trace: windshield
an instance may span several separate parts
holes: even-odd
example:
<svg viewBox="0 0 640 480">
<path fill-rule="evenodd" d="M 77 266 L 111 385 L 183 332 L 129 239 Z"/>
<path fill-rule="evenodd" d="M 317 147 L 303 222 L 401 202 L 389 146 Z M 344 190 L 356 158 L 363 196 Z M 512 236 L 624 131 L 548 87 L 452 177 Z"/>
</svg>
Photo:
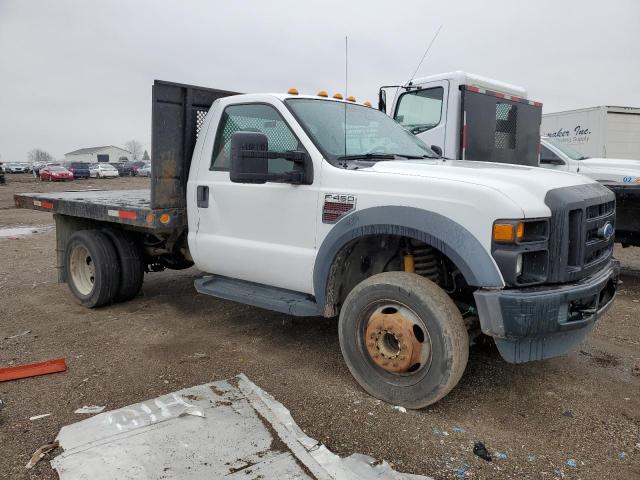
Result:
<svg viewBox="0 0 640 480">
<path fill-rule="evenodd" d="M 552 145 L 559 150 L 565 155 L 574 160 L 584 160 L 590 158 L 585 156 L 576 150 L 570 147 L 565 144 L 549 138 L 544 138 L 545 141 Z"/>
<path fill-rule="evenodd" d="M 341 102 L 301 98 L 285 100 L 287 104 L 316 145 L 329 160 L 338 160 L 351 157 L 369 157 L 373 160 L 388 160 L 410 158 L 439 157 L 429 147 L 385 114 L 369 107 Z"/>
<path fill-rule="evenodd" d="M 66 169 L 62 167 L 56 166 L 50 166 L 46 168 L 49 169 L 47 170 L 54 172 L 62 172 L 66 171 Z"/>
</svg>

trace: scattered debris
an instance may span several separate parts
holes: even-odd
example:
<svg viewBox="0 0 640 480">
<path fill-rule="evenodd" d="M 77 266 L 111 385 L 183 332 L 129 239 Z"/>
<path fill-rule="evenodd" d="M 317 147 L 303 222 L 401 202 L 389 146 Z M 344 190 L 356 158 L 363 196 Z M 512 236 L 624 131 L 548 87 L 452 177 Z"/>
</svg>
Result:
<svg viewBox="0 0 640 480">
<path fill-rule="evenodd" d="M 28 334 L 31 333 L 31 330 L 27 330 L 20 333 L 10 336 L 5 337 L 5 340 L 8 340 L 20 337 Z"/>
<path fill-rule="evenodd" d="M 566 465 L 571 468 L 575 468 L 577 467 L 577 463 L 575 459 L 569 459 L 566 461 Z"/>
<path fill-rule="evenodd" d="M 16 240 L 20 239 L 20 237 L 30 236 L 34 234 L 41 233 L 45 233 L 53 229 L 55 225 L 51 224 L 51 225 L 26 226 L 16 226 L 0 227 L 0 238 L 5 238 L 9 239 Z"/>
<path fill-rule="evenodd" d="M 561 478 L 565 478 L 566 475 L 565 474 L 562 469 L 556 469 L 555 471 L 554 469 L 554 473 L 557 477 Z"/>
<path fill-rule="evenodd" d="M 468 465 L 464 465 L 461 467 L 457 468 L 454 472 L 456 476 L 460 478 L 464 478 L 466 474 L 468 467 Z"/>
<path fill-rule="evenodd" d="M 485 446 L 482 442 L 476 442 L 474 445 L 473 452 L 475 455 L 491 463 L 492 459 L 492 458 Z"/>
<path fill-rule="evenodd" d="M 44 445 L 38 448 L 34 453 L 29 461 L 25 466 L 26 469 L 30 469 L 34 467 L 46 454 L 54 450 L 59 447 L 59 442 L 57 440 L 52 443 Z"/>
<path fill-rule="evenodd" d="M 2 399 L 0 399 L 0 412 L 5 406 L 5 405 Z"/>
<path fill-rule="evenodd" d="M 618 456 L 620 460 L 624 460 L 626 457 L 626 453 L 624 452 L 620 452 Z"/>
<path fill-rule="evenodd" d="M 399 412 L 403 413 L 407 413 L 407 409 L 405 407 L 399 406 L 393 406 L 393 410 L 399 411 Z"/>
<path fill-rule="evenodd" d="M 454 426 L 453 428 L 452 426 L 452 432 L 457 433 L 465 433 L 465 429 L 461 427 Z"/>
<path fill-rule="evenodd" d="M 425 476 L 397 473 L 387 462 L 356 453 L 344 458 L 333 453 L 322 444 L 306 435 L 297 425 L 287 409 L 242 374 L 233 379 L 196 386 L 116 410 L 104 412 L 61 429 L 58 439 L 64 451 L 50 462 L 62 480 L 78 480 L 84 478 L 103 480 L 115 478 L 126 480 L 139 478 L 140 460 L 144 458 L 145 478 L 162 478 L 170 467 L 172 478 L 182 479 L 239 477 L 241 472 L 251 478 L 286 478 L 332 480 L 429 480 Z"/>
<path fill-rule="evenodd" d="M 572 411 L 570 410 L 565 410 L 562 415 L 569 418 L 573 418 L 574 416 Z"/>
<path fill-rule="evenodd" d="M 84 406 L 74 411 L 74 413 L 79 414 L 94 414 L 101 413 L 105 408 L 105 406 L 97 406 L 94 405 L 90 406 Z"/>
<path fill-rule="evenodd" d="M 50 413 L 45 413 L 47 414 L 42 414 L 33 416 L 28 419 L 31 421 L 32 421 L 47 417 L 51 415 Z"/>
<path fill-rule="evenodd" d="M 536 456 L 534 455 L 528 455 L 527 460 L 530 462 L 532 462 L 536 460 Z"/>
<path fill-rule="evenodd" d="M 509 457 L 508 456 L 506 452 L 496 452 L 495 454 L 495 458 L 501 460 L 505 460 Z"/>
<path fill-rule="evenodd" d="M 0 368 L 0 382 L 36 376 L 66 371 L 67 367 L 64 358 L 61 358 L 38 363 L 14 366 L 10 367 Z"/>
</svg>

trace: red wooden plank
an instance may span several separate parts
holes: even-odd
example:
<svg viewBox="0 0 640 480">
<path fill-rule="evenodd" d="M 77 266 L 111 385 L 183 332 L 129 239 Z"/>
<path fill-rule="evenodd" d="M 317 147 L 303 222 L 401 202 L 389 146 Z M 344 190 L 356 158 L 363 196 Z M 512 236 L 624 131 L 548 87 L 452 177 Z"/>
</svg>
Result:
<svg viewBox="0 0 640 480">
<path fill-rule="evenodd" d="M 64 358 L 61 358 L 37 363 L 0 368 L 0 382 L 18 379 L 53 373 L 62 372 L 66 370 L 67 368 Z"/>
</svg>

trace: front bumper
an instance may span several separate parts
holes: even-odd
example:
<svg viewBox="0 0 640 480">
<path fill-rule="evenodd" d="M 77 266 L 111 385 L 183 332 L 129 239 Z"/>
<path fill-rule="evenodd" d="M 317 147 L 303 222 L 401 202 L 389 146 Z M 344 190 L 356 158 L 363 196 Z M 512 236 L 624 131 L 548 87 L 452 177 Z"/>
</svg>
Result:
<svg viewBox="0 0 640 480">
<path fill-rule="evenodd" d="M 579 346 L 597 321 L 611 306 L 616 294 L 619 270 L 619 261 L 612 259 L 607 266 L 590 276 L 571 284 L 504 290 L 479 290 L 474 293 L 483 333 L 493 337 L 500 353 L 507 362 L 520 363 L 548 358 L 564 354 Z"/>
</svg>

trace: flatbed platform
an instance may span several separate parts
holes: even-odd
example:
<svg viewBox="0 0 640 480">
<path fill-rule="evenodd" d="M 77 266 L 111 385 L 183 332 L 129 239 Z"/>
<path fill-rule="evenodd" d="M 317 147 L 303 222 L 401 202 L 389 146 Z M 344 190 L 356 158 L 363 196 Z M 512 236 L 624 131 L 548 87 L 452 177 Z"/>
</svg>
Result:
<svg viewBox="0 0 640 480">
<path fill-rule="evenodd" d="M 142 190 L 91 190 L 39 193 L 30 193 L 16 194 L 14 198 L 16 207 L 31 209 L 104 222 L 123 224 L 155 231 L 171 231 L 187 227 L 187 221 L 186 208 L 151 209 L 150 189 Z"/>
</svg>

